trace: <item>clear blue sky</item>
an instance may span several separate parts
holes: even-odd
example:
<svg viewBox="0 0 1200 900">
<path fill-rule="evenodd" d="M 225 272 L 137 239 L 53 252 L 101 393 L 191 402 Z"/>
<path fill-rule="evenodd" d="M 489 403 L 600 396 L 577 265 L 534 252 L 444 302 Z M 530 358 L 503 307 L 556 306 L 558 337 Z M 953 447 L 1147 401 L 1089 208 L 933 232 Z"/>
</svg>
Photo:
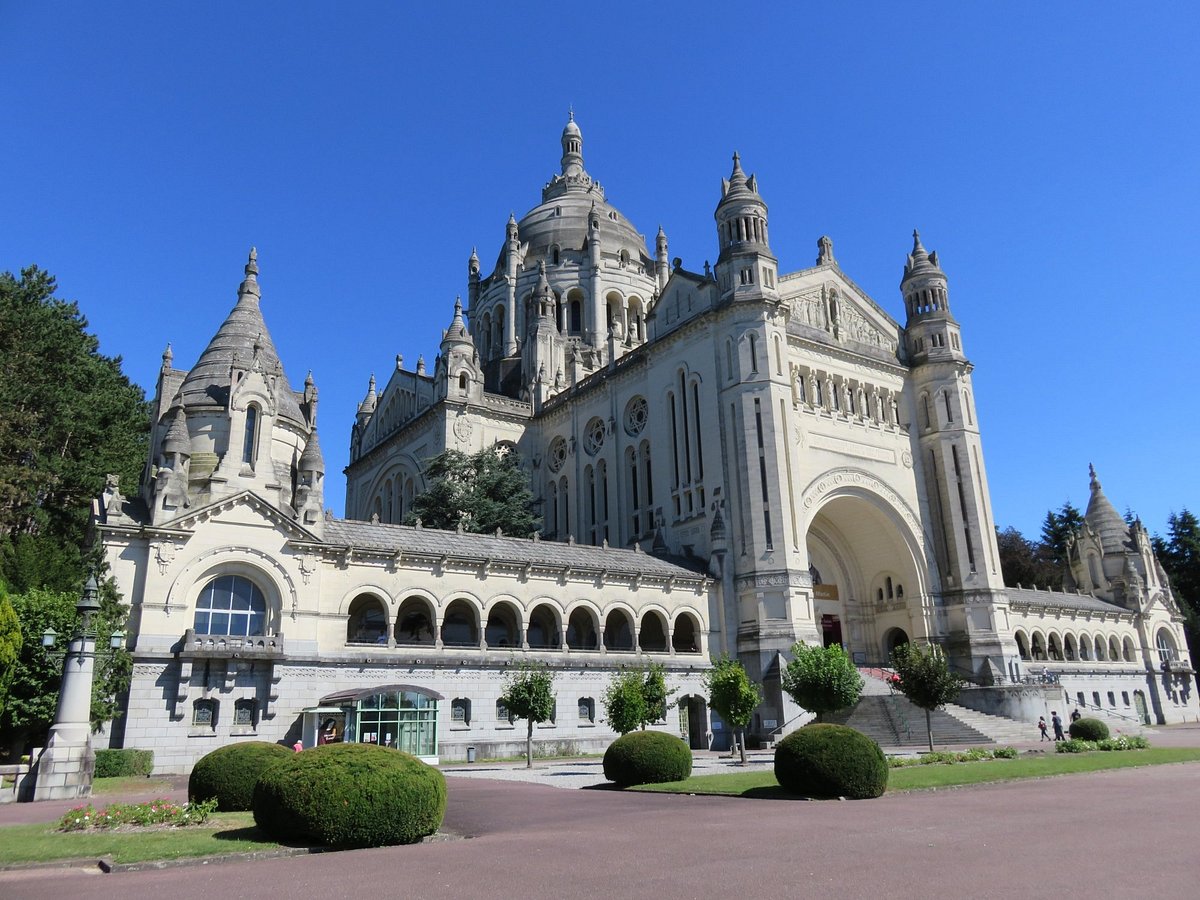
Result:
<svg viewBox="0 0 1200 900">
<path fill-rule="evenodd" d="M 587 168 L 650 241 L 660 223 L 689 269 L 716 257 L 713 210 L 736 148 L 770 206 L 772 244 L 784 272 L 813 264 L 818 236 L 829 233 L 843 269 L 897 318 L 903 315 L 897 286 L 914 225 L 941 257 L 971 359 L 996 521 L 1034 536 L 1048 507 L 1087 502 L 1087 464 L 1094 461 L 1116 507 L 1130 506 L 1160 533 L 1171 510 L 1200 510 L 1195 448 L 1200 432 L 1194 389 L 1200 274 L 1200 13 L 1190 4 L 903 3 L 677 4 L 202 3 L 17 3 L 0 1 L 0 106 L 7 114 L 0 155 L 5 210 L 0 219 L 0 270 L 36 263 L 58 275 L 61 295 L 78 300 L 106 352 L 121 355 L 131 376 L 151 391 L 164 344 L 173 342 L 176 366 L 190 366 L 233 304 L 248 246 L 259 247 L 264 312 L 294 387 L 311 367 L 321 392 L 322 441 L 330 473 L 327 501 L 341 513 L 350 423 L 371 371 L 386 377 L 397 353 L 432 361 L 475 244 L 487 266 L 500 248 L 506 219 L 535 205 L 560 156 L 558 138 L 570 103 L 583 130 Z"/>
</svg>

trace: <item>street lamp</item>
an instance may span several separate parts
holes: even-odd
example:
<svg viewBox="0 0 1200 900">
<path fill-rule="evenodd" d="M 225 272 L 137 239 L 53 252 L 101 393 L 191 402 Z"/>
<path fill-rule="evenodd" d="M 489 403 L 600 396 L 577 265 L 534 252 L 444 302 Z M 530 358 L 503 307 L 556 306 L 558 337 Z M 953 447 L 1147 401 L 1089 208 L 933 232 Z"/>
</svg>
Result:
<svg viewBox="0 0 1200 900">
<path fill-rule="evenodd" d="M 34 800 L 90 797 L 95 754 L 91 747 L 91 699 L 95 659 L 99 656 L 107 656 L 124 644 L 124 632 L 115 631 L 108 635 L 108 646 L 97 652 L 94 618 L 100 607 L 98 584 L 91 574 L 76 605 L 80 623 L 64 649 L 54 649 L 59 635 L 50 627 L 42 635 L 42 645 L 48 657 L 62 660 L 62 676 L 55 718 L 50 730 L 46 748 L 39 759 Z"/>
</svg>

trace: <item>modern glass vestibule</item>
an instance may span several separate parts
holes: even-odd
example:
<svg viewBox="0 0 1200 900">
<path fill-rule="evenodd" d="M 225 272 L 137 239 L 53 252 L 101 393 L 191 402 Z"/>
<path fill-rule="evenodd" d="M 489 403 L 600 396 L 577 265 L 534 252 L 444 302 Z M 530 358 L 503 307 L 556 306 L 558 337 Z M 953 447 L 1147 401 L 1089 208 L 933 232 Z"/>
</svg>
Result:
<svg viewBox="0 0 1200 900">
<path fill-rule="evenodd" d="M 432 763 L 438 762 L 438 736 L 437 732 L 438 704 L 444 697 L 426 688 L 402 684 L 392 684 L 334 693 L 322 698 L 317 706 L 304 710 L 304 743 L 306 747 L 335 740 L 374 744 L 395 748 Z M 335 721 L 339 727 L 332 731 L 328 730 L 328 721 Z"/>
</svg>

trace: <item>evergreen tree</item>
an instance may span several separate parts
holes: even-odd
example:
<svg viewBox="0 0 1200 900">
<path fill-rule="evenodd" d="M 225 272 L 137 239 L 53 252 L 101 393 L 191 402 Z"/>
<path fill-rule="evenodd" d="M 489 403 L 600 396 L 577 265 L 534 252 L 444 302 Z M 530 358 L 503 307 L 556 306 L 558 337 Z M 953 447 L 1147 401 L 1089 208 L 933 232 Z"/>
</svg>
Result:
<svg viewBox="0 0 1200 900">
<path fill-rule="evenodd" d="M 414 499 L 405 523 L 414 525 L 418 518 L 425 527 L 453 530 L 461 526 L 465 532 L 488 534 L 500 529 L 506 536 L 529 537 L 539 528 L 540 522 L 534 511 L 534 502 L 527 475 L 522 471 L 514 453 L 502 453 L 492 446 L 472 455 L 455 450 L 447 450 L 428 461 L 425 474 L 429 488 Z"/>
<path fill-rule="evenodd" d="M 733 733 L 735 742 L 740 748 L 740 762 L 746 764 L 745 727 L 750 723 L 754 709 L 761 703 L 762 698 L 759 686 L 752 682 L 741 663 L 723 654 L 720 658 L 714 661 L 714 667 L 704 673 L 704 682 L 710 694 L 709 701 L 710 707 L 718 713 Z M 737 739 L 737 732 L 741 733 L 740 744 Z"/>
<path fill-rule="evenodd" d="M 782 677 L 782 687 L 799 706 L 815 714 L 817 722 L 823 721 L 825 715 L 854 705 L 859 699 L 864 682 L 845 649 L 837 644 L 826 647 L 796 643 L 790 648 L 794 658 L 788 663 Z"/>
<path fill-rule="evenodd" d="M 513 717 L 526 719 L 528 723 L 526 752 L 527 768 L 532 768 L 532 735 L 535 724 L 550 720 L 554 716 L 556 698 L 553 692 L 554 675 L 544 663 L 524 663 L 509 672 L 505 680 L 503 693 L 499 699 Z"/>
<path fill-rule="evenodd" d="M 22 634 L 19 620 L 9 598 L 3 581 L 0 579 L 0 717 L 2 717 L 7 704 L 8 692 L 22 648 Z"/>
<path fill-rule="evenodd" d="M 996 536 L 1004 582 L 1008 586 L 1036 587 L 1043 589 L 1062 586 L 1062 570 L 1047 558 L 1043 545 L 1029 541 L 1015 528 L 1011 526 L 1003 531 L 997 530 Z"/>
<path fill-rule="evenodd" d="M 145 458 L 150 416 L 143 392 L 121 372 L 121 359 L 101 355 L 97 338 L 87 332 L 87 322 L 75 303 L 56 298 L 54 278 L 33 266 L 17 276 L 0 272 L 0 570 L 15 593 L 42 586 L 54 591 L 73 591 L 83 579 L 85 538 L 91 499 L 101 493 L 107 473 L 117 474 L 128 492 L 137 484 Z"/>
<path fill-rule="evenodd" d="M 930 753 L 934 751 L 931 718 L 931 711 L 958 697 L 963 685 L 962 679 L 950 671 L 946 658 L 936 646 L 919 647 L 910 643 L 897 646 L 891 653 L 892 665 L 900 679 L 895 687 L 912 702 L 925 710 Z"/>
<path fill-rule="evenodd" d="M 1083 524 L 1083 515 L 1067 500 L 1057 512 L 1048 511 L 1042 527 L 1041 543 L 1046 559 L 1058 567 L 1060 571 L 1065 570 L 1068 563 L 1067 548 L 1067 538 Z"/>
<path fill-rule="evenodd" d="M 1152 541 L 1154 550 L 1167 575 L 1185 620 L 1185 631 L 1193 662 L 1200 659 L 1200 521 L 1185 507 L 1179 514 L 1172 513 L 1168 518 L 1168 539 L 1156 535 Z"/>
</svg>

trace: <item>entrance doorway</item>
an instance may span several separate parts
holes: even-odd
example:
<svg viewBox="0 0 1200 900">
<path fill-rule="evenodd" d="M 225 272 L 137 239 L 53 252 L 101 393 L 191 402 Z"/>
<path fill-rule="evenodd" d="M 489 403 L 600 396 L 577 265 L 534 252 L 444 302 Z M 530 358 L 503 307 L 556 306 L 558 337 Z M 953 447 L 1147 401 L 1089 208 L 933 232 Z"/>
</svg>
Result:
<svg viewBox="0 0 1200 900">
<path fill-rule="evenodd" d="M 841 623 L 839 616 L 831 614 L 825 614 L 821 616 L 821 627 L 824 647 L 836 646 L 843 646 Z"/>
<path fill-rule="evenodd" d="M 903 629 L 899 628 L 891 628 L 885 635 L 884 647 L 886 656 L 889 661 L 893 651 L 898 647 L 909 643 L 909 637 Z"/>
<path fill-rule="evenodd" d="M 680 733 L 687 736 L 689 748 L 695 750 L 704 750 L 709 749 L 709 741 L 707 707 L 705 699 L 698 695 L 689 695 L 681 699 L 678 705 L 680 718 Z"/>
<path fill-rule="evenodd" d="M 1144 693 L 1139 690 L 1134 692 L 1134 703 L 1137 714 L 1142 723 L 1148 726 L 1151 722 Z"/>
</svg>

